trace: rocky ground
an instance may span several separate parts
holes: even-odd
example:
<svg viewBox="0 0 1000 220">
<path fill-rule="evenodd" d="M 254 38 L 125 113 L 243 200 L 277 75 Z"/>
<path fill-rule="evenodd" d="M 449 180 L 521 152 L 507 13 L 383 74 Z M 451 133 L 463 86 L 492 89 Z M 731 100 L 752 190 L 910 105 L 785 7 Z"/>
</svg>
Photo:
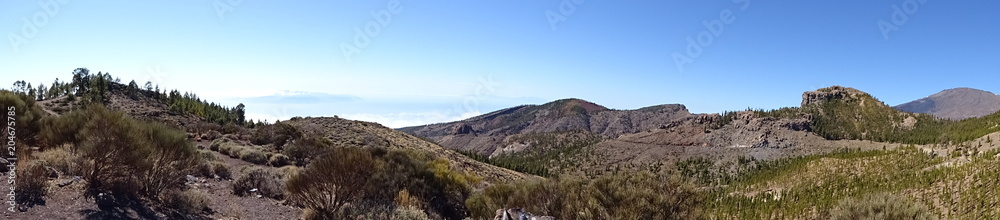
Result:
<svg viewBox="0 0 1000 220">
<path fill-rule="evenodd" d="M 86 180 L 72 181 L 74 177 L 62 176 L 48 180 L 48 193 L 43 204 L 30 207 L 23 207 L 24 211 L 12 212 L 4 212 L 4 217 L 8 219 L 42 220 L 61 219 L 168 219 L 166 214 L 145 206 L 136 206 L 126 209 L 114 209 L 108 210 L 99 208 L 93 199 L 85 198 L 83 194 L 86 184 Z M 189 189 L 207 195 L 209 200 L 208 204 L 212 214 L 207 216 L 213 219 L 297 219 L 301 213 L 301 209 L 270 198 L 251 196 L 241 197 L 232 194 L 232 188 L 233 180 L 192 177 L 186 184 Z M 250 167 L 262 167 L 223 155 L 216 152 L 211 152 L 219 159 L 230 168 L 234 180 L 245 174 Z M 0 181 L 0 188 L 9 189 L 10 185 L 7 181 Z M 209 142 L 204 141 L 195 143 L 200 146 L 207 147 Z M 4 173 L 0 178 L 7 179 L 9 174 Z M 72 183 L 68 185 L 58 186 L 68 182 Z"/>
</svg>

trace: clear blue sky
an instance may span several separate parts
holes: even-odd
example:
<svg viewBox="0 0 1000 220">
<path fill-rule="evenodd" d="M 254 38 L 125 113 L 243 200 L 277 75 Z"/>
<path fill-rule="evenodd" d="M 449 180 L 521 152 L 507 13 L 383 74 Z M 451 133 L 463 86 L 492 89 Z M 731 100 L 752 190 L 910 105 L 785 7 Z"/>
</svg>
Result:
<svg viewBox="0 0 1000 220">
<path fill-rule="evenodd" d="M 954 87 L 972 87 L 1000 93 L 1000 2 L 995 1 L 877 0 L 821 1 L 593 1 L 436 1 L 363 1 L 260 1 L 256 0 L 174 1 L 3 1 L 0 5 L 0 32 L 5 40 L 0 47 L 0 87 L 7 87 L 16 80 L 50 84 L 55 77 L 66 81 L 74 68 L 83 67 L 139 82 L 152 81 L 162 87 L 196 92 L 203 98 L 229 105 L 246 102 L 248 115 L 255 118 L 286 118 L 295 115 L 331 115 L 379 122 L 391 127 L 449 121 L 520 104 L 537 104 L 561 98 L 581 98 L 621 110 L 659 104 L 682 103 L 695 112 L 798 106 L 802 92 L 832 85 L 850 86 L 871 93 L 892 106 Z M 366 27 L 374 34 L 358 45 L 356 28 L 364 32 Z M 360 52 L 345 57 L 343 45 L 355 46 Z M 680 71 L 675 53 L 690 58 Z M 688 53 L 689 37 L 702 48 Z M 371 15 L 384 12 L 392 17 Z M 882 29 L 893 29 L 885 36 Z"/>
</svg>

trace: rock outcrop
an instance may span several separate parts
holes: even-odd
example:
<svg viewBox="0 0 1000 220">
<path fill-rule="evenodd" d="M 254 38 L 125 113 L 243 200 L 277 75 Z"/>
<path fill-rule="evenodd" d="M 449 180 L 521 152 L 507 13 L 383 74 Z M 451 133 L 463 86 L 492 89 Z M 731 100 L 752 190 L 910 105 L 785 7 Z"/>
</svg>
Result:
<svg viewBox="0 0 1000 220">
<path fill-rule="evenodd" d="M 800 118 L 788 118 L 758 117 L 754 112 L 748 111 L 738 112 L 732 122 L 714 131 L 706 137 L 708 142 L 713 146 L 736 147 L 765 148 L 786 148 L 793 147 L 797 144 L 794 140 L 807 134 L 811 131 L 809 115 L 804 115 Z"/>
<path fill-rule="evenodd" d="M 520 208 L 514 208 L 505 210 L 503 209 L 498 209 L 494 218 L 494 220 L 555 220 L 555 218 L 551 216 L 535 216 Z"/>
<path fill-rule="evenodd" d="M 839 100 L 847 98 L 858 98 L 858 95 L 867 94 L 859 90 L 850 87 L 834 86 L 825 88 L 819 89 L 815 91 L 807 91 L 802 94 L 802 98 L 801 107 L 805 108 L 805 107 L 831 100 Z"/>
</svg>

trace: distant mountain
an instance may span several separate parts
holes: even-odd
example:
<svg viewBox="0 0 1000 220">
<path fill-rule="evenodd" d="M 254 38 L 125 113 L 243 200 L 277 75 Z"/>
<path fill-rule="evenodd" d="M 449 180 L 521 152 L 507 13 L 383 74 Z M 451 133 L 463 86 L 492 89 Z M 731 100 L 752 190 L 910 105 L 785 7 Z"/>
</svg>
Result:
<svg viewBox="0 0 1000 220">
<path fill-rule="evenodd" d="M 435 140 L 446 148 L 480 153 L 490 155 L 499 148 L 503 147 L 508 136 L 523 134 L 574 131 L 583 131 L 608 138 L 616 138 L 621 135 L 634 133 L 658 127 L 676 120 L 692 116 L 683 105 L 677 104 L 657 105 L 634 110 L 613 110 L 591 102 L 579 99 L 563 99 L 540 105 L 526 105 L 504 109 L 460 121 L 455 122 L 400 128 L 400 131 Z"/>
<path fill-rule="evenodd" d="M 979 117 L 991 114 L 1000 110 L 1000 96 L 990 92 L 971 88 L 955 88 L 942 91 L 927 97 L 895 106 L 896 109 L 907 112 L 931 114 L 937 117 L 958 120 L 974 117 Z"/>
</svg>

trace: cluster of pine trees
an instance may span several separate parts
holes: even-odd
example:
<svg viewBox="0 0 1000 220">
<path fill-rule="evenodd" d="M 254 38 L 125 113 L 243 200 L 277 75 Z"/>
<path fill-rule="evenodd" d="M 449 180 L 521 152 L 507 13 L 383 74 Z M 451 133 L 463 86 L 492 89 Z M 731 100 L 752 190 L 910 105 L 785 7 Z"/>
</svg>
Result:
<svg viewBox="0 0 1000 220">
<path fill-rule="evenodd" d="M 241 103 L 233 108 L 200 99 L 196 94 L 187 92 L 182 93 L 176 90 L 162 90 L 151 82 L 147 82 L 141 87 L 133 80 L 126 85 L 122 84 L 120 78 L 113 78 L 111 74 L 100 72 L 93 74 L 86 68 L 76 68 L 72 74 L 72 80 L 68 82 L 62 82 L 57 79 L 48 87 L 40 83 L 38 87 L 22 80 L 16 81 L 13 85 L 12 91 L 25 94 L 37 100 L 42 100 L 66 96 L 71 102 L 79 98 L 85 103 L 98 103 L 102 104 L 108 101 L 110 92 L 121 92 L 131 99 L 136 100 L 143 99 L 165 103 L 172 112 L 180 114 L 191 114 L 204 118 L 210 122 L 222 125 L 231 124 L 243 126 L 254 126 L 259 123 L 245 120 L 245 106 Z"/>
</svg>

